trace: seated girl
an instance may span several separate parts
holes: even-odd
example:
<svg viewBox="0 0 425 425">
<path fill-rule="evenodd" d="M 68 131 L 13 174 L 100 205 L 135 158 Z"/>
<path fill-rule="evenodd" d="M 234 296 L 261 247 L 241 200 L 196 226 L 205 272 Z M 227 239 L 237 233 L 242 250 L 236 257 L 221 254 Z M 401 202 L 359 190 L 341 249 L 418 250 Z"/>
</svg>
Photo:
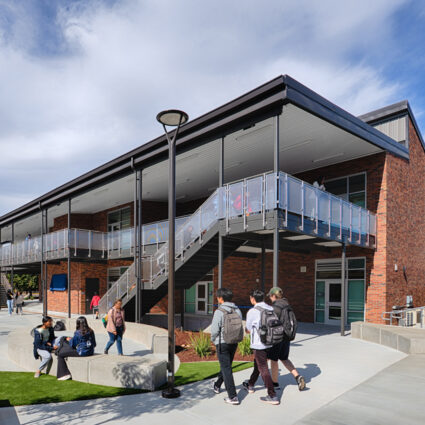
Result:
<svg viewBox="0 0 425 425">
<path fill-rule="evenodd" d="M 62 345 L 58 351 L 58 361 L 57 376 L 58 380 L 67 380 L 72 378 L 71 374 L 66 363 L 65 358 L 69 357 L 90 356 L 94 354 L 94 349 L 96 346 L 96 341 L 94 331 L 89 327 L 85 317 L 81 316 L 76 320 L 76 330 L 72 338 L 66 338 Z"/>
</svg>

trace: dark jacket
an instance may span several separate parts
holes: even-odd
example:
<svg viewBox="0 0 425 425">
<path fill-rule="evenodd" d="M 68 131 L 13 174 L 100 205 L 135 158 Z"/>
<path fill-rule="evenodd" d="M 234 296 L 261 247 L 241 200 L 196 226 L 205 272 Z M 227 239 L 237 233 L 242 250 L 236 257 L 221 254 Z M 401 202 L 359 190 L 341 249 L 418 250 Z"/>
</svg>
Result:
<svg viewBox="0 0 425 425">
<path fill-rule="evenodd" d="M 93 331 L 89 332 L 84 335 L 83 336 L 80 330 L 76 330 L 73 337 L 69 340 L 69 344 L 71 347 L 76 349 L 79 356 L 90 356 L 94 354 L 94 349 L 96 346 L 96 342 L 95 335 Z"/>
<path fill-rule="evenodd" d="M 282 299 L 277 299 L 272 305 L 274 311 L 278 318 L 282 321 L 282 316 L 281 318 L 282 312 L 282 311 L 286 306 L 290 305 L 287 299 L 285 298 L 280 298 Z"/>
<path fill-rule="evenodd" d="M 39 358 L 38 352 L 37 354 L 37 349 L 39 349 L 51 352 L 53 349 L 53 343 L 55 339 L 54 329 L 52 327 L 48 328 L 49 330 L 49 338 L 47 342 L 44 342 L 42 336 L 39 332 L 39 327 L 35 329 L 34 330 L 34 339 L 33 346 L 34 344 L 33 354 L 35 359 Z M 48 341 L 52 345 L 46 345 Z"/>
</svg>

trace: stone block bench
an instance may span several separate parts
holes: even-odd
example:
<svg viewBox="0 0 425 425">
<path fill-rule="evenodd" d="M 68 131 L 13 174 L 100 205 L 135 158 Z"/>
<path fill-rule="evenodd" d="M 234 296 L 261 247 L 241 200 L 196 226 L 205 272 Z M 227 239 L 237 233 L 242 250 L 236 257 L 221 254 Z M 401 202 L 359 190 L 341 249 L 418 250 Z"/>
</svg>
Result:
<svg viewBox="0 0 425 425">
<path fill-rule="evenodd" d="M 425 354 L 425 329 L 376 324 L 364 322 L 353 322 L 351 325 L 351 334 L 353 338 L 363 339 L 363 340 L 380 344 L 397 350 L 407 354 Z"/>
<path fill-rule="evenodd" d="M 125 337 L 141 344 L 146 347 L 149 353 L 142 356 L 120 356 L 112 354 L 107 355 L 95 353 L 92 357 L 70 357 L 67 361 L 73 380 L 95 384 L 126 388 L 137 388 L 152 391 L 167 383 L 168 331 L 163 329 L 141 324 L 127 323 Z M 10 332 L 8 338 L 8 355 L 10 359 L 26 370 L 33 371 L 37 370 L 40 361 L 33 358 L 33 339 L 30 335 L 31 328 L 23 328 Z M 100 320 L 89 320 L 89 324 L 95 333 L 106 332 Z M 72 335 L 75 329 L 75 319 L 63 319 L 66 325 L 68 335 Z M 49 373 L 55 376 L 57 368 L 57 357 L 53 354 L 53 363 Z M 179 366 L 179 359 L 175 355 L 175 371 Z"/>
</svg>

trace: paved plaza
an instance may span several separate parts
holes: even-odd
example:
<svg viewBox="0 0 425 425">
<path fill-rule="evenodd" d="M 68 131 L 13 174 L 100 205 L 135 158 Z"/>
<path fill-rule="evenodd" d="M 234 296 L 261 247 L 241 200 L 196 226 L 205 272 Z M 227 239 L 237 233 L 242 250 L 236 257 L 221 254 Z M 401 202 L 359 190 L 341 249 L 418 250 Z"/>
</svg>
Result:
<svg viewBox="0 0 425 425">
<path fill-rule="evenodd" d="M 278 406 L 265 405 L 258 398 L 267 394 L 260 381 L 254 394 L 247 394 L 240 385 L 250 374 L 250 369 L 234 374 L 241 402 L 241 406 L 228 406 L 223 401 L 224 393 L 216 395 L 212 392 L 210 382 L 205 381 L 182 387 L 182 397 L 175 400 L 163 400 L 158 392 L 112 398 L 0 409 L 0 423 L 9 425 L 22 424 L 140 424 L 142 420 L 152 425 L 170 422 L 174 424 L 233 424 L 237 423 L 252 424 L 275 422 L 279 417 L 279 423 L 320 424 L 422 424 L 425 413 L 423 398 L 425 391 L 425 355 L 410 356 L 383 346 L 339 335 L 336 328 L 301 323 L 297 337 L 291 348 L 291 357 L 298 369 L 306 377 L 307 391 L 299 392 L 294 381 L 285 371 L 281 370 L 280 384 L 285 389 L 279 393 L 282 403 Z M 9 317 L 3 309 L 0 313 L 0 362 L 2 370 L 19 370 L 7 357 L 7 333 L 20 326 L 29 327 L 38 322 L 39 317 L 32 314 Z M 128 355 L 140 349 L 131 341 L 125 340 Z M 103 342 L 104 336 L 98 335 L 98 340 Z"/>
</svg>

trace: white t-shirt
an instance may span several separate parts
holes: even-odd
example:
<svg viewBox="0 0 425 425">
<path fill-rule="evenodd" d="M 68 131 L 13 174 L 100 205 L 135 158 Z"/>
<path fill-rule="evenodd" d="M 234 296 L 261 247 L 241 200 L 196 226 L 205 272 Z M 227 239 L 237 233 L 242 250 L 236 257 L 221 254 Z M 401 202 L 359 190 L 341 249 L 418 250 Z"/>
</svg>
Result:
<svg viewBox="0 0 425 425">
<path fill-rule="evenodd" d="M 250 346 L 252 349 L 263 350 L 271 347 L 270 345 L 266 345 L 261 342 L 259 335 L 258 330 L 260 326 L 261 316 L 261 311 L 254 307 L 248 311 L 246 319 L 246 328 L 250 333 L 250 337 L 251 341 Z M 256 306 L 273 311 L 273 307 L 272 307 L 264 302 L 256 303 Z"/>
<path fill-rule="evenodd" d="M 319 185 L 319 184 L 316 180 L 313 184 L 314 187 L 319 189 L 323 191 L 327 190 L 326 189 L 324 185 L 322 184 Z"/>
</svg>

